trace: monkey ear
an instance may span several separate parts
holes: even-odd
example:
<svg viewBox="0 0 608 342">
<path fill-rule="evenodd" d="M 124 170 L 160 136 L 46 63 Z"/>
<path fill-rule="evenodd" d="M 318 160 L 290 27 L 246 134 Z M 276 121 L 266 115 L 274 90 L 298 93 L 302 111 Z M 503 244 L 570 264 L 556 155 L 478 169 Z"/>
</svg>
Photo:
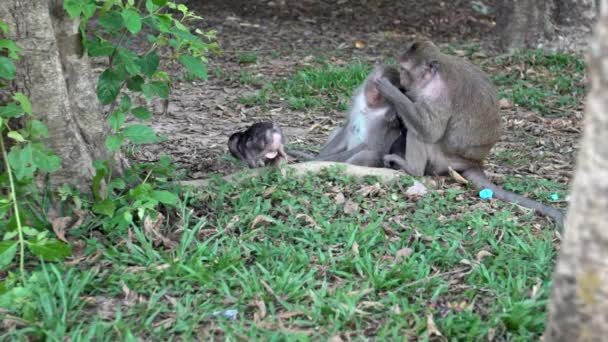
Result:
<svg viewBox="0 0 608 342">
<path fill-rule="evenodd" d="M 436 60 L 432 60 L 429 64 L 429 66 L 432 72 L 435 73 L 439 70 L 440 62 Z"/>
</svg>

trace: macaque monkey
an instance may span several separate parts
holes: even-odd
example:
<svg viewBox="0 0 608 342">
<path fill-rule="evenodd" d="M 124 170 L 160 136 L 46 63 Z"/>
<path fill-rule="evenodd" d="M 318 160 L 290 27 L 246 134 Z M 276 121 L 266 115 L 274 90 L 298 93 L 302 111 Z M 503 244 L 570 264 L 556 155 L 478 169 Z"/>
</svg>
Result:
<svg viewBox="0 0 608 342">
<path fill-rule="evenodd" d="M 376 83 L 377 89 L 395 108 L 398 116 L 407 129 L 405 153 L 385 155 L 384 160 L 386 166 L 396 164 L 406 172 L 414 176 L 446 174 L 450 167 L 461 174 L 479 188 L 490 188 L 496 198 L 530 208 L 554 219 L 560 227 L 563 223 L 563 213 L 557 209 L 505 190 L 495 185 L 488 179 L 483 170 L 483 162 L 496 142 L 501 138 L 502 125 L 497 102 L 497 93 L 486 74 L 477 67 L 464 59 L 444 54 L 431 41 L 416 41 L 400 57 L 400 84 L 407 92 L 401 92 L 390 79 L 380 78 Z"/>
<path fill-rule="evenodd" d="M 249 127 L 247 130 L 235 133 L 230 136 L 228 143 L 229 150 L 234 157 L 247 162 L 249 168 L 262 167 L 268 165 L 277 166 L 281 163 L 289 160 L 283 148 L 284 139 L 282 131 L 278 124 L 274 122 L 258 122 Z"/>
<path fill-rule="evenodd" d="M 313 160 L 343 162 L 360 166 L 383 167 L 383 157 L 388 153 L 392 143 L 396 140 L 400 133 L 400 123 L 396 115 L 394 107 L 381 95 L 376 87 L 375 82 L 383 77 L 398 86 L 399 76 L 397 69 L 379 65 L 374 68 L 361 87 L 356 90 L 352 98 L 345 126 L 337 128 L 333 131 L 317 156 Z"/>
</svg>

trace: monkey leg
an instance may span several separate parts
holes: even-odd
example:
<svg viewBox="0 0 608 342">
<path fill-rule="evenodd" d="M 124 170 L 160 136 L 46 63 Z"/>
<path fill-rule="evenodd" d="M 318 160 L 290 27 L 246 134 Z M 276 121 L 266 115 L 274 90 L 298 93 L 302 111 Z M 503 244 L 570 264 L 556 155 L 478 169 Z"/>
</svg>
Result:
<svg viewBox="0 0 608 342">
<path fill-rule="evenodd" d="M 398 165 L 403 170 L 407 173 L 413 176 L 423 176 L 425 173 L 426 167 L 429 160 L 428 149 L 427 144 L 420 140 L 416 135 L 409 131 L 406 136 L 406 143 L 407 147 L 405 150 L 405 158 L 395 154 L 392 154 L 384 156 L 384 165 L 388 167 L 392 168 L 392 164 Z"/>
<path fill-rule="evenodd" d="M 351 157 L 346 160 L 346 163 L 360 166 L 375 167 L 382 167 L 383 163 L 382 153 L 380 151 L 372 150 L 364 150 L 357 153 Z"/>
<path fill-rule="evenodd" d="M 313 160 L 318 161 L 324 161 L 345 162 L 358 153 L 367 149 L 367 144 L 361 144 L 350 150 L 346 150 L 335 153 L 328 155 L 318 156 Z"/>
<path fill-rule="evenodd" d="M 328 141 L 323 146 L 319 152 L 318 157 L 322 157 L 327 156 L 338 153 L 345 150 L 347 146 L 346 135 L 346 131 L 343 127 L 338 127 L 333 130 L 330 134 Z"/>
</svg>

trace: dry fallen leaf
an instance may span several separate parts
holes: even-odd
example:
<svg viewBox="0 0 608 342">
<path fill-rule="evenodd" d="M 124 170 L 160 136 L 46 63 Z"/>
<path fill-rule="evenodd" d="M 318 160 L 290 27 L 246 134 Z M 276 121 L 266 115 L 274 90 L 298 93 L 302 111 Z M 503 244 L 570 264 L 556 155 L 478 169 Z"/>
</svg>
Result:
<svg viewBox="0 0 608 342">
<path fill-rule="evenodd" d="M 428 314 L 427 317 L 427 333 L 429 337 L 436 336 L 443 336 L 439 330 L 438 329 L 434 321 L 433 316 L 432 314 Z"/>
<path fill-rule="evenodd" d="M 65 237 L 65 231 L 72 219 L 71 217 L 60 217 L 53 219 L 51 223 L 52 224 L 52 228 L 58 239 L 62 241 L 67 243 L 68 242 L 66 238 Z"/>
<path fill-rule="evenodd" d="M 259 322 L 266 316 L 267 312 L 266 306 L 264 301 L 260 299 L 257 299 L 253 301 L 253 305 L 255 305 L 258 309 L 258 311 L 254 313 L 254 320 L 255 322 Z"/>
<path fill-rule="evenodd" d="M 276 221 L 275 220 L 267 216 L 263 215 L 259 215 L 255 217 L 250 226 L 250 229 L 253 229 L 259 224 L 265 223 L 263 224 L 273 223 Z"/>
<path fill-rule="evenodd" d="M 482 250 L 478 252 L 476 256 L 476 260 L 477 262 L 481 262 L 483 258 L 490 256 L 493 256 L 493 254 L 485 250 Z"/>
<path fill-rule="evenodd" d="M 318 225 L 316 221 L 310 216 L 306 214 L 300 213 L 296 215 L 296 219 L 303 218 L 304 218 L 307 223 L 315 228 L 318 228 Z"/>
<path fill-rule="evenodd" d="M 501 98 L 498 103 L 499 103 L 499 107 L 502 109 L 507 109 L 512 108 L 513 105 L 512 104 L 509 100 L 505 98 Z"/>
<path fill-rule="evenodd" d="M 346 200 L 344 194 L 340 192 L 335 195 L 336 204 L 340 205 L 344 203 L 345 203 Z"/>
<path fill-rule="evenodd" d="M 344 208 L 344 213 L 348 215 L 351 215 L 356 213 L 359 209 L 359 204 L 350 200 L 349 200 L 345 203 Z"/>
<path fill-rule="evenodd" d="M 463 184 L 468 184 L 468 181 L 461 175 L 456 171 L 449 167 L 449 173 L 452 178 L 457 182 Z"/>
<path fill-rule="evenodd" d="M 359 254 L 359 247 L 358 243 L 354 242 L 352 247 L 352 251 L 358 256 Z"/>
<path fill-rule="evenodd" d="M 381 191 L 382 189 L 379 183 L 375 183 L 375 184 L 368 186 L 362 186 L 357 192 L 357 194 L 360 194 L 366 197 L 373 195 Z"/>
<path fill-rule="evenodd" d="M 425 185 L 415 180 L 414 185 L 413 185 L 409 187 L 406 191 L 406 195 L 409 196 L 422 196 L 426 195 L 428 191 Z"/>
<path fill-rule="evenodd" d="M 406 247 L 397 251 L 395 255 L 395 261 L 398 263 L 403 261 L 403 260 L 407 258 L 413 253 L 413 249 L 408 247 Z"/>
</svg>

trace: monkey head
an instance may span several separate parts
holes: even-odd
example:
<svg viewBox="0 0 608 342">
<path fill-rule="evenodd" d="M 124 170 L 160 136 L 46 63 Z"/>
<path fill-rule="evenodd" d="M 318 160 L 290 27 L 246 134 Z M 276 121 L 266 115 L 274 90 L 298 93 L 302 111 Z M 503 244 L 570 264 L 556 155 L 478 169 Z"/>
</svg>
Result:
<svg viewBox="0 0 608 342">
<path fill-rule="evenodd" d="M 399 72 L 394 68 L 386 66 L 380 65 L 376 65 L 368 77 L 365 83 L 365 87 L 364 91 L 366 100 L 369 107 L 375 108 L 383 106 L 385 103 L 385 98 L 381 94 L 377 88 L 375 82 L 380 79 L 384 77 L 388 79 L 392 84 L 398 87 L 399 85 Z"/>
<path fill-rule="evenodd" d="M 228 142 L 229 149 L 232 155 L 237 158 L 246 161 L 251 168 L 271 164 L 276 165 L 287 159 L 283 146 L 283 136 L 281 128 L 275 122 L 260 122 L 254 124 L 244 131 L 235 133 L 230 136 Z"/>
<path fill-rule="evenodd" d="M 399 59 L 400 69 L 400 85 L 407 91 L 424 89 L 439 72 L 441 65 L 436 56 L 441 56 L 441 53 L 436 45 L 426 39 L 413 42 L 408 49 L 400 55 Z"/>
</svg>

